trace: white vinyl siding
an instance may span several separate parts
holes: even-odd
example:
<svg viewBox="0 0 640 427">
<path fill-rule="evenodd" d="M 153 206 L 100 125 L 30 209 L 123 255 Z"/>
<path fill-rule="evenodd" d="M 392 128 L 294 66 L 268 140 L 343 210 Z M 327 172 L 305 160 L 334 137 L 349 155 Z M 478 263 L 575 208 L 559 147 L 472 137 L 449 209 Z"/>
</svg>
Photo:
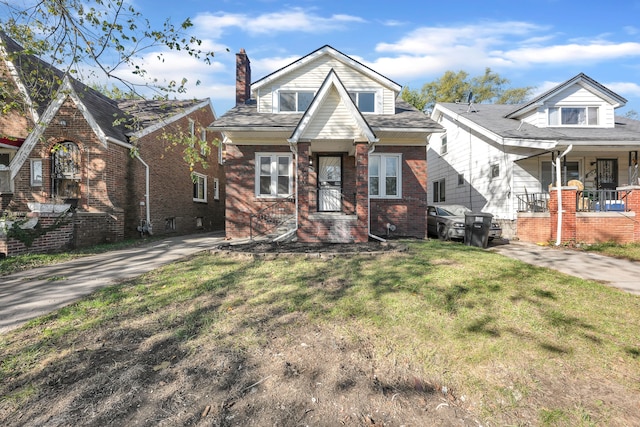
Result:
<svg viewBox="0 0 640 427">
<path fill-rule="evenodd" d="M 278 91 L 282 90 L 291 91 L 307 90 L 311 88 L 318 89 L 331 70 L 333 69 L 349 92 L 367 92 L 378 91 L 379 96 L 376 96 L 376 113 L 395 114 L 395 93 L 357 70 L 331 57 L 323 56 L 285 75 L 271 83 L 271 89 L 262 88 L 258 94 L 258 112 L 269 113 L 278 112 Z"/>
<path fill-rule="evenodd" d="M 353 116 L 342 102 L 337 90 L 333 88 L 325 101 L 317 112 L 315 118 L 310 124 L 305 133 L 305 138 L 316 139 L 351 139 L 360 134 L 360 130 Z"/>
</svg>

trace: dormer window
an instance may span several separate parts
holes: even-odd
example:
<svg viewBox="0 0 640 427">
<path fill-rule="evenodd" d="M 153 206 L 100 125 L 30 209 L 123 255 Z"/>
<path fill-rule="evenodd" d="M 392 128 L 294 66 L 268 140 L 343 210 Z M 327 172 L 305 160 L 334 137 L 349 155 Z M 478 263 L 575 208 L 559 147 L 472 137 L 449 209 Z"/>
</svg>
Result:
<svg viewBox="0 0 640 427">
<path fill-rule="evenodd" d="M 303 112 L 307 110 L 313 99 L 314 95 L 314 91 L 279 91 L 279 112 Z"/>
<path fill-rule="evenodd" d="M 365 91 L 361 92 L 350 92 L 349 94 L 351 98 L 355 104 L 362 113 L 371 113 L 375 112 L 375 92 L 369 91 Z"/>
<path fill-rule="evenodd" d="M 549 126 L 598 126 L 599 107 L 553 107 L 549 109 Z"/>
</svg>

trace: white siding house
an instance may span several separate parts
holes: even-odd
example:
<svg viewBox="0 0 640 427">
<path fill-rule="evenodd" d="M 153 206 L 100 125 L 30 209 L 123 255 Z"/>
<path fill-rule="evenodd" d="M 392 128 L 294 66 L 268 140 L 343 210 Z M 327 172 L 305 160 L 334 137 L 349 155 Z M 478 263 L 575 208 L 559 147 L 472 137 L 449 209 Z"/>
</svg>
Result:
<svg viewBox="0 0 640 427">
<path fill-rule="evenodd" d="M 624 105 L 626 100 L 584 74 L 580 74 L 527 103 L 516 105 L 503 105 L 455 103 L 437 103 L 431 117 L 445 128 L 445 134 L 431 136 L 427 152 L 430 195 L 429 202 L 436 204 L 462 204 L 474 210 L 492 213 L 503 225 L 506 238 L 515 235 L 515 221 L 523 199 L 540 196 L 543 200 L 552 182 L 557 182 L 553 160 L 570 147 L 570 151 L 562 161 L 562 186 L 571 180 L 578 180 L 588 189 L 611 189 L 637 182 L 637 161 L 640 148 L 640 122 L 615 116 L 615 109 Z"/>
</svg>

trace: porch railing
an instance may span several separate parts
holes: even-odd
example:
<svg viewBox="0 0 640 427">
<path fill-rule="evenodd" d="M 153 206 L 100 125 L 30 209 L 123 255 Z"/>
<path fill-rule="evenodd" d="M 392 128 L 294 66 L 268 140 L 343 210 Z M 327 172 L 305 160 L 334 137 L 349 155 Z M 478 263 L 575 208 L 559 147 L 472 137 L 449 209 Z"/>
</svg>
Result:
<svg viewBox="0 0 640 427">
<path fill-rule="evenodd" d="M 518 212 L 547 212 L 548 210 L 549 193 L 543 192 L 534 193 L 524 192 L 526 193 L 516 195 L 518 203 Z"/>
<path fill-rule="evenodd" d="M 606 212 L 610 211 L 614 212 L 629 211 L 627 200 L 630 191 L 624 190 L 584 190 L 579 192 L 578 192 L 576 200 L 576 210 L 582 212 Z"/>
<path fill-rule="evenodd" d="M 292 212 L 293 208 L 288 209 L 286 204 L 291 204 L 295 201 L 291 196 L 277 201 L 254 214 L 250 214 L 250 238 L 252 241 L 254 237 L 261 235 L 267 235 L 274 232 L 294 216 Z"/>
</svg>

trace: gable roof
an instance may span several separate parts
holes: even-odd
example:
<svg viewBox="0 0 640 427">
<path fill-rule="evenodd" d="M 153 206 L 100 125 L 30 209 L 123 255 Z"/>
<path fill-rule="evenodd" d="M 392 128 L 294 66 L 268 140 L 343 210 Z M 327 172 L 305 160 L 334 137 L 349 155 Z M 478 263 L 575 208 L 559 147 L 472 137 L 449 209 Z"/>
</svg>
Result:
<svg viewBox="0 0 640 427">
<path fill-rule="evenodd" d="M 569 87 L 577 84 L 596 94 L 607 101 L 616 108 L 625 105 L 627 100 L 586 75 L 584 73 L 580 73 L 574 77 L 540 95 L 527 103 L 521 104 L 504 116 L 507 118 L 517 118 L 523 114 L 535 109 L 548 99 L 563 91 Z"/>
<path fill-rule="evenodd" d="M 251 84 L 251 88 L 252 92 L 268 84 L 284 75 L 294 71 L 322 56 L 327 55 L 357 70 L 385 87 L 396 92 L 400 92 L 401 86 L 388 78 L 357 61 L 328 45 L 326 45 L 318 49 L 286 66 L 262 78 Z"/>
<path fill-rule="evenodd" d="M 435 118 L 443 114 L 450 117 L 461 125 L 468 127 L 481 134 L 486 138 L 508 146 L 547 149 L 553 148 L 559 145 L 571 143 L 576 144 L 640 144 L 640 122 L 628 118 L 616 117 L 614 128 L 578 127 L 538 127 L 514 118 L 508 118 L 509 112 L 514 110 L 514 106 L 505 104 L 477 104 L 470 112 L 467 104 L 461 103 L 437 103 L 431 116 Z M 515 108 L 521 108 L 524 103 Z"/>
<path fill-rule="evenodd" d="M 325 102 L 332 88 L 337 91 L 342 104 L 348 111 L 355 122 L 361 133 L 367 140 L 371 144 L 378 141 L 378 139 L 365 119 L 352 100 L 343 84 L 333 69 L 331 69 L 311 103 L 303 115 L 288 141 L 295 144 L 302 137 L 309 126 L 316 118 L 322 106 Z"/>
</svg>

